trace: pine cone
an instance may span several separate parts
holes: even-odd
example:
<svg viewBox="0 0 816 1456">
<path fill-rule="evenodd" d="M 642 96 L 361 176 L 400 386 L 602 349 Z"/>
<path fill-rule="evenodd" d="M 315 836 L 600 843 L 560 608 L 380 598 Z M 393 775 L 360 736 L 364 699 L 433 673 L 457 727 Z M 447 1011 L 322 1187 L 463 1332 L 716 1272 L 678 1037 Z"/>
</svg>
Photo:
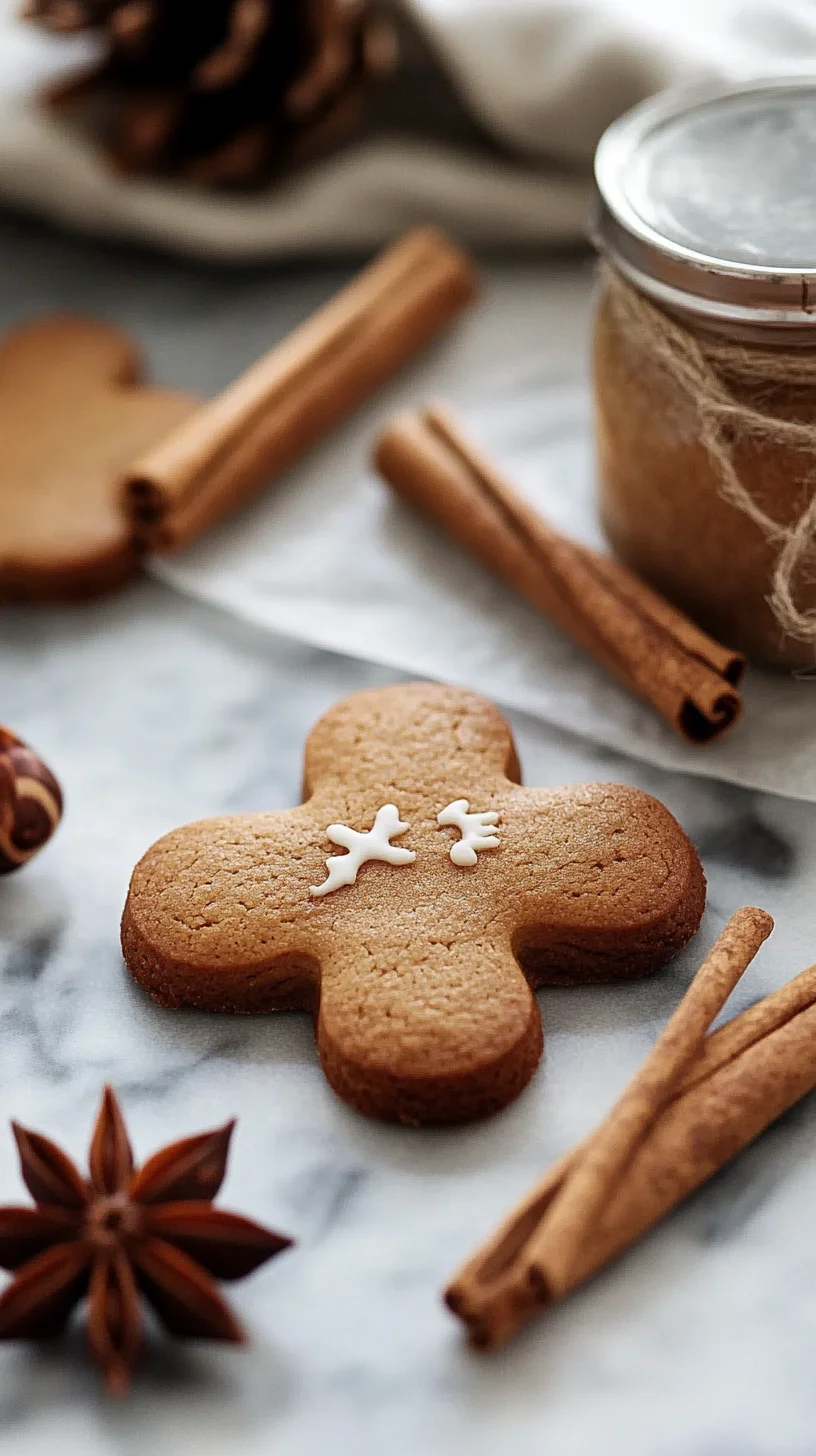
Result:
<svg viewBox="0 0 816 1456">
<path fill-rule="evenodd" d="M 374 0 L 26 0 L 24 15 L 54 32 L 99 31 L 109 47 L 100 67 L 55 95 L 58 104 L 91 104 L 96 125 L 103 125 L 109 150 L 125 171 L 180 175 L 211 186 L 251 184 L 333 147 L 361 118 L 372 83 L 391 71 L 395 55 L 394 35 Z"/>
</svg>

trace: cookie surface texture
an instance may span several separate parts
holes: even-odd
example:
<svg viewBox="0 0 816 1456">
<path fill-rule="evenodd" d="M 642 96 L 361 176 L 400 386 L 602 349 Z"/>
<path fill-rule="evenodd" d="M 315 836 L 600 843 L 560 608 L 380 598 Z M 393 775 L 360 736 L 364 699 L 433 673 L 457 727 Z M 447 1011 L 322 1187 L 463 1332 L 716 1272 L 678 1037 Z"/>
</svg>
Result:
<svg viewBox="0 0 816 1456">
<path fill-rule="evenodd" d="M 470 692 L 419 682 L 361 693 L 338 703 L 316 724 L 306 744 L 304 804 L 295 810 L 201 821 L 170 834 L 151 848 L 133 873 L 122 926 L 124 958 L 136 979 L 159 1004 L 249 1013 L 291 1008 L 313 1008 L 321 1064 L 336 1093 L 365 1114 L 409 1124 L 467 1121 L 497 1111 L 519 1094 L 534 1072 L 543 1046 L 541 1022 L 533 987 L 635 979 L 664 965 L 697 931 L 705 903 L 705 879 L 694 847 L 666 808 L 642 791 L 607 783 L 555 789 L 523 789 L 510 726 L 495 706 Z"/>
<path fill-rule="evenodd" d="M 0 345 L 0 519 L 0 600 L 60 601 L 90 596 L 121 584 L 137 568 L 139 553 L 122 499 L 121 477 L 131 462 L 189 415 L 198 402 L 180 392 L 140 385 L 141 361 L 128 339 L 116 330 L 91 319 L 67 316 L 44 319 L 19 328 Z"/>
</svg>

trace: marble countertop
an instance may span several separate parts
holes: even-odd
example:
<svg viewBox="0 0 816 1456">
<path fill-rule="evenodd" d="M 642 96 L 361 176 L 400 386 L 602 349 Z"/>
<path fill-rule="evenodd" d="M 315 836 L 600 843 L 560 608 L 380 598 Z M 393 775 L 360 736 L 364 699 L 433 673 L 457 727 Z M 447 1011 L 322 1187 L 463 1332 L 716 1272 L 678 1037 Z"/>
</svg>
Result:
<svg viewBox="0 0 816 1456">
<path fill-rule="evenodd" d="M 130 983 L 118 951 L 118 923 L 132 864 L 159 834 L 194 817 L 295 803 L 303 739 L 314 718 L 339 695 L 394 678 L 389 672 L 271 637 L 143 580 L 112 600 L 77 609 L 0 612 L 0 717 L 33 742 L 62 776 L 69 808 L 59 837 L 25 872 L 0 882 L 0 1105 L 4 1114 L 48 1133 L 82 1159 L 103 1081 L 117 1086 L 140 1157 L 169 1139 L 239 1116 L 231 1166 L 221 1202 L 294 1234 L 299 1246 L 231 1291 L 254 1342 L 240 1351 L 152 1342 L 130 1398 L 113 1405 L 85 1360 L 81 1331 L 55 1347 L 0 1349 L 0 1449 L 12 1456 L 327 1456 L 465 1456 L 811 1456 L 815 1449 L 816 1244 L 814 1229 L 816 1101 L 809 1098 L 625 1258 L 493 1358 L 470 1354 L 439 1296 L 446 1279 L 552 1160 L 597 1121 L 640 1061 L 721 925 L 739 904 L 759 903 L 778 917 L 778 927 L 734 998 L 737 1010 L 813 961 L 816 808 L 649 768 L 515 716 L 526 782 L 547 784 L 605 777 L 640 785 L 665 800 L 700 847 L 710 881 L 709 909 L 699 941 L 664 972 L 639 986 L 540 992 L 547 1047 L 542 1067 L 521 1100 L 494 1121 L 455 1131 L 407 1131 L 366 1122 L 334 1097 L 321 1077 L 306 1016 L 243 1019 L 159 1010 Z M 259 288 L 281 327 L 335 282 L 332 272 L 224 275 L 82 245 L 8 219 L 0 225 L 0 322 L 56 303 L 95 308 L 133 324 L 150 314 L 159 373 L 207 388 L 208 361 L 190 349 L 191 319 L 211 310 L 228 352 L 232 326 L 255 330 Z M 11 1136 L 0 1127 L 0 1201 L 23 1201 Z"/>
</svg>

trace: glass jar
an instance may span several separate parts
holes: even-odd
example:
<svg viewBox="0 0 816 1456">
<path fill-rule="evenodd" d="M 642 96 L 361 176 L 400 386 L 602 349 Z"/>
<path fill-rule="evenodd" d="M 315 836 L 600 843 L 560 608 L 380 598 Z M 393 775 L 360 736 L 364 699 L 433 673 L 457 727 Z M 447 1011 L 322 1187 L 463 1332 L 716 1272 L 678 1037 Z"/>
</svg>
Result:
<svg viewBox="0 0 816 1456">
<path fill-rule="evenodd" d="M 601 512 L 606 531 L 618 556 L 721 641 L 760 662 L 796 667 L 816 665 L 816 80 L 796 78 L 665 94 L 640 106 L 609 128 L 595 158 L 598 199 L 596 239 L 604 260 L 594 339 L 594 383 Z"/>
</svg>

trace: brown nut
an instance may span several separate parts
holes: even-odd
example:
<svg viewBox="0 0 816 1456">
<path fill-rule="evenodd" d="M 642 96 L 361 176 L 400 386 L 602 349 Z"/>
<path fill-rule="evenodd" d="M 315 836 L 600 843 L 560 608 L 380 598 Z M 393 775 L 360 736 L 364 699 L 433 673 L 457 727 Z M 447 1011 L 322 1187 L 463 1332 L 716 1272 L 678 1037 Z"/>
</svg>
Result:
<svg viewBox="0 0 816 1456">
<path fill-rule="evenodd" d="M 8 729 L 0 726 L 0 875 L 14 871 L 31 859 L 49 840 L 60 822 L 63 804 L 61 789 L 57 781 L 39 757 Z"/>
</svg>

